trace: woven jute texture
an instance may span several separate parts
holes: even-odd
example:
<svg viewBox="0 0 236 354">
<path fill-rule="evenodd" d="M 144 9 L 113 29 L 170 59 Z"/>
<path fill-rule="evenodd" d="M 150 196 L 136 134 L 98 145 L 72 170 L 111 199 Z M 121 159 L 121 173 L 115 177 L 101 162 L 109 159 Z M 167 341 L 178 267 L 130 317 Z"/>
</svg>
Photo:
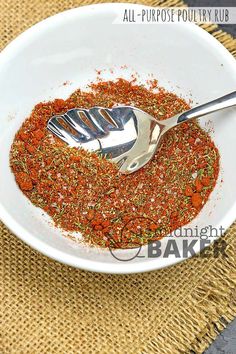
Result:
<svg viewBox="0 0 236 354">
<path fill-rule="evenodd" d="M 118 276 L 92 273 L 78 270 L 58 263 L 43 256 L 22 243 L 1 224 L 0 229 L 0 287 L 1 291 L 0 308 L 0 354 L 74 354 L 117 353 L 121 354 L 154 353 L 164 354 L 187 353 L 202 353 L 215 337 L 236 314 L 236 225 L 233 225 L 224 237 L 227 244 L 226 252 L 227 257 L 213 258 L 211 246 L 207 259 L 196 257 L 170 268 L 145 274 Z M 66 0 L 0 0 L 0 47 L 2 48 L 18 34 L 40 20 L 63 10 L 92 3 L 92 1 Z M 235 56 L 236 52 L 236 42 L 231 36 L 219 30 L 216 25 L 208 25 L 203 27 L 221 41 Z M 179 1 L 155 1 L 147 0 L 142 3 L 151 5 L 174 6 L 185 5 Z"/>
</svg>

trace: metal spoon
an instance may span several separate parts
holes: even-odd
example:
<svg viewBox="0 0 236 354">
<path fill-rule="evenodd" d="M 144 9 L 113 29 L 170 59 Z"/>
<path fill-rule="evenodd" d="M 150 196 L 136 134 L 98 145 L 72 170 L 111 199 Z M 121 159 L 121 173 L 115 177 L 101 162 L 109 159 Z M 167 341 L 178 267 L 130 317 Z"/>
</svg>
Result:
<svg viewBox="0 0 236 354">
<path fill-rule="evenodd" d="M 92 151 L 96 151 L 102 155 L 105 155 L 114 162 L 118 164 L 120 172 L 125 173 L 131 173 L 136 171 L 146 164 L 153 157 L 164 134 L 170 129 L 188 120 L 195 119 L 216 111 L 236 105 L 236 91 L 222 97 L 189 110 L 168 119 L 160 121 L 154 118 L 147 113 L 134 107 L 126 106 L 119 106 L 111 109 L 100 107 L 94 107 L 90 109 L 84 109 L 80 108 L 70 110 L 63 115 L 54 116 L 48 120 L 47 128 L 59 138 L 71 146 L 77 146 Z"/>
</svg>

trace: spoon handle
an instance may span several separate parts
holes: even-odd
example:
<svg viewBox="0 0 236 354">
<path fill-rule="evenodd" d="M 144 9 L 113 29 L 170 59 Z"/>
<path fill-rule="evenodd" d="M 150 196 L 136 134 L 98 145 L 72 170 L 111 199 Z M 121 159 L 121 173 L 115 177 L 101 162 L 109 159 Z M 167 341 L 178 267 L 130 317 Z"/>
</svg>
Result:
<svg viewBox="0 0 236 354">
<path fill-rule="evenodd" d="M 236 105 L 236 91 L 233 92 L 212 101 L 198 106 L 183 113 L 178 116 L 177 123 L 181 123 L 187 120 L 197 118 L 222 109 L 230 107 Z"/>
</svg>

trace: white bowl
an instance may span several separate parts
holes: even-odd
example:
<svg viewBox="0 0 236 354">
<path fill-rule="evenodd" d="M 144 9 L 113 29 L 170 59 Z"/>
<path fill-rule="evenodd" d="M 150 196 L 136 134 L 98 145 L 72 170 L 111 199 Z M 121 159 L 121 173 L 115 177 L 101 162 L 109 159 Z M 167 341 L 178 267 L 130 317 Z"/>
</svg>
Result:
<svg viewBox="0 0 236 354">
<path fill-rule="evenodd" d="M 32 27 L 12 42 L 0 55 L 1 128 L 0 183 L 0 218 L 18 237 L 34 248 L 52 258 L 75 267 L 101 272 L 116 273 L 126 273 L 139 272 L 157 269 L 176 263 L 184 258 L 169 257 L 147 258 L 147 247 L 142 248 L 140 255 L 145 255 L 125 262 L 116 259 L 109 251 L 85 247 L 69 240 L 47 222 L 41 210 L 33 206 L 20 191 L 9 168 L 9 150 L 15 133 L 36 103 L 56 97 L 67 97 L 73 90 L 96 78 L 95 69 L 116 68 L 113 75 L 109 70 L 103 74 L 105 79 L 119 76 L 128 77 L 131 71 L 137 71 L 143 80 L 147 79 L 149 73 L 153 73 L 161 85 L 187 98 L 191 95 L 195 103 L 202 103 L 235 90 L 236 84 L 236 66 L 235 61 L 228 51 L 215 39 L 205 31 L 193 24 L 147 25 L 116 25 L 111 23 L 129 4 L 101 4 L 70 10 L 52 17 Z M 202 127 L 211 118 L 214 129 L 213 138 L 219 149 L 221 157 L 221 175 L 211 197 L 197 218 L 189 224 L 192 228 L 210 225 L 227 229 L 236 217 L 236 190 L 235 186 L 236 164 L 235 154 L 236 150 L 236 110 L 232 108 L 201 120 Z M 129 259 L 135 250 L 123 250 L 116 252 L 119 259 Z M 66 81 L 72 81 L 71 85 L 61 85 Z M 162 241 L 162 245 L 166 246 L 167 238 Z M 131 5 L 136 9 L 141 5 Z M 125 64 L 129 69 L 121 69 Z"/>
</svg>

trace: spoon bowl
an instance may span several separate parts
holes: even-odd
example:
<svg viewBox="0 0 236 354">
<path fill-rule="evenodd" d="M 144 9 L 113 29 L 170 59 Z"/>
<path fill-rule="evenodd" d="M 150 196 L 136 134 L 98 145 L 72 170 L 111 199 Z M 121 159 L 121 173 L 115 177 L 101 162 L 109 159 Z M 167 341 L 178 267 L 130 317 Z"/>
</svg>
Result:
<svg viewBox="0 0 236 354">
<path fill-rule="evenodd" d="M 110 159 L 118 165 L 121 173 L 131 173 L 136 171 L 146 164 L 154 155 L 164 128 L 164 125 L 142 110 L 128 106 L 122 106 L 110 109 L 99 107 L 94 107 L 91 109 L 73 109 L 62 115 L 50 118 L 47 125 L 48 129 L 59 138 L 68 144 L 73 147 L 81 147 L 90 151 L 96 151 L 100 154 Z"/>
</svg>

